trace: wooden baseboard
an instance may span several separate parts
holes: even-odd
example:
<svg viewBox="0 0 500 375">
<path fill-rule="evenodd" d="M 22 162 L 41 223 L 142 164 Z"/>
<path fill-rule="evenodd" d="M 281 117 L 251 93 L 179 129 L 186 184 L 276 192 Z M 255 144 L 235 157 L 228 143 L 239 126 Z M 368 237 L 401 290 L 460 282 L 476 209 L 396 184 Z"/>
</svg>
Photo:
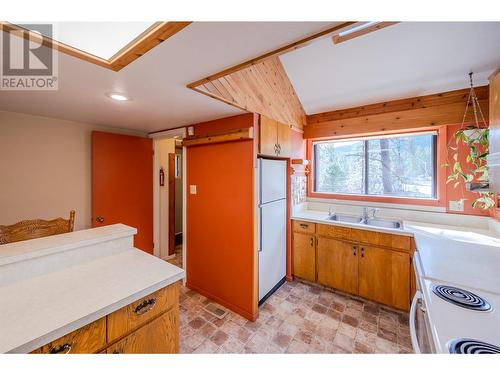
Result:
<svg viewBox="0 0 500 375">
<path fill-rule="evenodd" d="M 215 295 L 197 286 L 193 285 L 187 281 L 186 283 L 186 287 L 193 290 L 198 293 L 212 300 L 240 315 L 247 319 L 251 321 L 255 321 L 258 317 L 258 311 L 254 314 L 243 309 Z"/>
</svg>

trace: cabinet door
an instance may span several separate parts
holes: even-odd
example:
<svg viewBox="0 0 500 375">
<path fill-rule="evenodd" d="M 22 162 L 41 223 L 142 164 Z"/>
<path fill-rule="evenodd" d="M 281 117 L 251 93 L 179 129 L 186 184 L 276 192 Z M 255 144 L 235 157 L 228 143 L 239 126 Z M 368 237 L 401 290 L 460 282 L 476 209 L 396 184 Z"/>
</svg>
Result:
<svg viewBox="0 0 500 375">
<path fill-rule="evenodd" d="M 316 264 L 315 247 L 316 237 L 311 235 L 300 233 L 293 233 L 293 274 L 300 278 L 311 281 L 316 281 Z"/>
<path fill-rule="evenodd" d="M 179 349 L 179 311 L 177 306 L 167 312 L 161 315 L 144 326 L 106 349 L 108 354 L 165 354 L 178 353 Z"/>
<path fill-rule="evenodd" d="M 278 125 L 276 121 L 267 117 L 260 115 L 260 140 L 259 153 L 263 155 L 277 156 L 276 150 L 276 146 L 278 142 L 278 132 L 277 127 Z"/>
<path fill-rule="evenodd" d="M 357 294 L 358 290 L 358 262 L 357 255 L 359 246 L 355 243 L 321 237 L 319 237 L 317 248 L 317 275 L 318 283 L 328 286 L 353 294 Z"/>
<path fill-rule="evenodd" d="M 278 138 L 279 152 L 279 156 L 282 157 L 290 157 L 291 155 L 291 130 L 289 126 L 278 122 L 277 125 Z"/>
<path fill-rule="evenodd" d="M 410 280 L 410 261 L 409 254 L 373 246 L 365 246 L 361 245 L 359 255 L 359 295 L 368 299 L 383 303 L 401 309 L 408 310 L 409 306 Z"/>
</svg>

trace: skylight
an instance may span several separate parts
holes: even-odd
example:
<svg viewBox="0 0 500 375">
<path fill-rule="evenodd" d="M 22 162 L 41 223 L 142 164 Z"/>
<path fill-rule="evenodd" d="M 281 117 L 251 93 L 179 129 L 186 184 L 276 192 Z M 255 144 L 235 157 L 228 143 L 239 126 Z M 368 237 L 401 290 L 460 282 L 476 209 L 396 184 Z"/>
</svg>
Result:
<svg viewBox="0 0 500 375">
<path fill-rule="evenodd" d="M 52 39 L 95 56 L 108 60 L 123 48 L 155 24 L 152 22 L 53 22 L 53 35 Z M 24 27 L 26 25 L 20 24 Z"/>
</svg>

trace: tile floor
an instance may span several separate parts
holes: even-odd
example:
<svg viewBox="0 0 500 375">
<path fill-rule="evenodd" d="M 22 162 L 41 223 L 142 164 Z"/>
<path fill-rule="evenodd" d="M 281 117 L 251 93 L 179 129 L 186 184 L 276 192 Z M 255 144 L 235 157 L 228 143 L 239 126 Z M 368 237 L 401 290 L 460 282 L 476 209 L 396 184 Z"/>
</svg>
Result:
<svg viewBox="0 0 500 375">
<path fill-rule="evenodd" d="M 231 312 L 223 319 L 216 318 L 203 310 L 203 306 L 212 301 L 188 289 L 181 286 L 180 307 L 180 353 L 412 353 L 409 334 L 407 314 L 395 311 L 381 305 L 318 287 L 295 281 L 286 283 L 260 307 L 259 317 L 256 322 L 251 322 Z"/>
</svg>

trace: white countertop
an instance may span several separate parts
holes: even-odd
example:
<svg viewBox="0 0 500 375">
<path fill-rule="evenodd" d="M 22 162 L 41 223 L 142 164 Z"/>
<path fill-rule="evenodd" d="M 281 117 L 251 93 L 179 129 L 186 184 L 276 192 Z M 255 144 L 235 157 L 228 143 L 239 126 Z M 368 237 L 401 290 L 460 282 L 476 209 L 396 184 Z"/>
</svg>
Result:
<svg viewBox="0 0 500 375">
<path fill-rule="evenodd" d="M 403 229 L 395 229 L 372 226 L 364 224 L 351 223 L 339 221 L 335 221 L 327 219 L 329 213 L 322 211 L 304 210 L 299 212 L 294 213 L 291 218 L 293 220 L 301 220 L 313 222 L 323 224 L 353 228 L 387 233 L 394 234 L 409 236 L 413 236 L 413 232 L 406 230 L 403 222 Z"/>
<path fill-rule="evenodd" d="M 159 289 L 184 278 L 185 271 L 133 247 L 132 242 L 135 229 L 122 225 L 114 225 L 94 229 L 0 246 L 1 261 L 0 266 L 0 299 L 3 305 L 0 311 L 0 352 L 26 353 L 108 314 Z"/>
<path fill-rule="evenodd" d="M 380 217 L 380 219 L 402 221 L 402 229 L 394 229 L 347 222 L 327 220 L 328 212 L 316 210 L 310 210 L 308 209 L 292 213 L 291 220 L 301 220 L 324 224 L 340 226 L 379 232 L 409 236 L 414 236 L 415 231 L 420 230 L 427 230 L 441 236 L 448 236 L 448 239 L 473 239 L 473 241 L 483 241 L 489 243 L 495 243 L 500 244 L 500 239 L 490 232 L 489 230 L 476 228 L 439 224 L 408 220 L 398 218 Z M 342 211 L 342 214 L 349 214 Z M 351 214 L 356 216 L 356 213 Z"/>
</svg>

